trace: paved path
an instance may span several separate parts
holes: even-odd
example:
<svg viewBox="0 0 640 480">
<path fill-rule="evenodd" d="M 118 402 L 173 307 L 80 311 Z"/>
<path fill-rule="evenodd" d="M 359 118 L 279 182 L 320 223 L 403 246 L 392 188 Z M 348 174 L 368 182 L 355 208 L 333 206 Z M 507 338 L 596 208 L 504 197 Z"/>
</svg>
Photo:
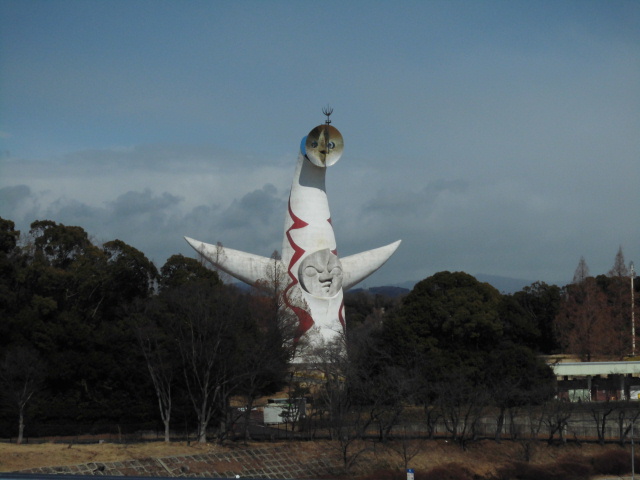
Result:
<svg viewBox="0 0 640 480">
<path fill-rule="evenodd" d="M 99 462 L 70 466 L 44 467 L 25 470 L 18 473 L 45 474 L 131 476 L 171 477 L 214 477 L 233 478 L 237 476 L 270 479 L 298 479 L 327 477 L 339 471 L 340 465 L 329 455 L 312 456 L 296 451 L 288 445 L 263 448 L 240 449 L 225 453 L 216 453 L 133 460 L 118 462 Z"/>
</svg>

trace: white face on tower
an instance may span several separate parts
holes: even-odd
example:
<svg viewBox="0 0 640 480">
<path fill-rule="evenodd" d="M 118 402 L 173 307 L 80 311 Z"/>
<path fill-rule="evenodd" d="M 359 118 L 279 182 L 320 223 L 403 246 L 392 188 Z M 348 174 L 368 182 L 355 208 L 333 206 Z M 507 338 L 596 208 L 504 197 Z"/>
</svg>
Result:
<svg viewBox="0 0 640 480">
<path fill-rule="evenodd" d="M 344 141 L 342 136 L 336 128 L 330 125 L 325 124 L 315 127 L 308 135 L 304 144 L 306 156 L 314 165 L 324 168 L 333 165 L 339 160 L 344 148 Z"/>
<path fill-rule="evenodd" d="M 301 262 L 298 273 L 298 277 L 301 285 L 304 290 L 313 295 L 319 297 L 333 297 L 342 289 L 343 272 L 341 263 L 337 256 L 328 249 L 324 249 L 315 252 L 307 257 Z"/>
</svg>

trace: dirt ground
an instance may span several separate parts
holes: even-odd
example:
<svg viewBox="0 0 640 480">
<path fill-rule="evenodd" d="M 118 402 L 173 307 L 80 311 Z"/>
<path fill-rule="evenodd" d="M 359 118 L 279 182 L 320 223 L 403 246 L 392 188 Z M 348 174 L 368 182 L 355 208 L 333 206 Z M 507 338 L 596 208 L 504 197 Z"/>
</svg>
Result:
<svg viewBox="0 0 640 480">
<path fill-rule="evenodd" d="M 0 443 L 0 472 L 11 472 L 46 466 L 63 466 L 83 464 L 93 462 L 112 462 L 153 457 L 158 458 L 226 451 L 230 448 L 251 448 L 239 445 L 227 447 L 210 444 L 188 444 L 181 442 L 166 444 L 161 441 L 135 444 L 100 443 L 84 444 L 47 443 L 18 445 L 9 443 Z M 427 471 L 436 466 L 451 463 L 458 463 L 481 475 L 494 472 L 496 468 L 512 461 L 524 461 L 524 450 L 522 444 L 506 441 L 499 444 L 490 440 L 471 443 L 466 450 L 444 440 L 422 440 L 403 445 L 411 457 L 408 466 L 416 470 Z M 402 454 L 403 444 L 393 442 L 385 446 L 369 443 L 358 446 L 352 451 L 363 451 L 358 460 L 360 474 L 369 469 L 405 469 Z M 591 456 L 600 454 L 609 449 L 620 449 L 615 445 L 600 446 L 595 444 L 569 444 L 561 446 L 549 446 L 543 441 L 532 446 L 530 462 L 540 464 L 551 463 L 560 458 L 568 456 Z M 337 445 L 324 441 L 302 442 L 296 445 L 296 450 L 340 456 Z M 253 446 L 265 447 L 272 444 L 258 443 Z"/>
<path fill-rule="evenodd" d="M 62 466 L 75 465 L 93 462 L 110 462 L 153 457 L 164 457 L 195 454 L 214 451 L 218 448 L 224 448 L 210 445 L 187 444 L 183 442 L 178 442 L 166 444 L 162 442 L 148 442 L 136 444 L 101 443 L 79 444 L 53 443 L 33 443 L 18 445 L 11 443 L 0 443 L 0 471 L 5 472 L 24 470 L 32 468 L 48 466 Z"/>
</svg>

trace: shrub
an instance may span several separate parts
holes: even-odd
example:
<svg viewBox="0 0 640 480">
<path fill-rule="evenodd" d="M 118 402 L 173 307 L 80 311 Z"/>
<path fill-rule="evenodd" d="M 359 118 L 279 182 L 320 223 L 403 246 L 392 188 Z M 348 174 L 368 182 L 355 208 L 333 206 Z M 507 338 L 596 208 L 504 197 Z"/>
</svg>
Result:
<svg viewBox="0 0 640 480">
<path fill-rule="evenodd" d="M 544 466 L 518 462 L 499 469 L 497 473 L 497 480 L 548 480 L 553 477 L 549 477 L 548 467 Z"/>
<path fill-rule="evenodd" d="M 560 461 L 556 463 L 544 465 L 534 465 L 527 463 L 518 462 L 502 468 L 497 471 L 497 480 L 588 480 L 592 472 L 590 465 L 583 463 L 568 461 Z"/>
<path fill-rule="evenodd" d="M 458 464 L 452 463 L 436 467 L 428 471 L 427 473 L 420 477 L 426 480 L 474 480 L 474 475 L 467 469 Z"/>
<path fill-rule="evenodd" d="M 622 449 L 615 450 L 610 450 L 591 458 L 591 464 L 595 474 L 611 474 L 620 475 L 632 472 L 631 471 L 631 458 L 629 452 Z"/>
<path fill-rule="evenodd" d="M 384 469 L 386 470 L 379 470 L 375 471 L 363 476 L 358 477 L 359 480 L 406 480 L 406 473 L 403 471 Z"/>
<path fill-rule="evenodd" d="M 555 467 L 560 475 L 556 478 L 559 480 L 588 480 L 592 474 L 592 467 L 587 463 L 583 462 L 563 461 L 555 463 Z"/>
<path fill-rule="evenodd" d="M 356 477 L 359 480 L 406 480 L 407 475 L 405 470 L 389 469 L 381 469 L 361 476 Z M 415 479 L 423 479 L 428 478 L 426 473 L 422 471 L 416 470 L 415 473 Z"/>
</svg>

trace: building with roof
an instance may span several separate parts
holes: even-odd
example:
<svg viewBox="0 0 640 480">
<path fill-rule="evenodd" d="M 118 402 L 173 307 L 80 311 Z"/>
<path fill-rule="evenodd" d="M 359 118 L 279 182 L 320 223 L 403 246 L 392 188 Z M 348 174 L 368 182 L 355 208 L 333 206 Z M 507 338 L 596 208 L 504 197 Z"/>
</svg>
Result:
<svg viewBox="0 0 640 480">
<path fill-rule="evenodd" d="M 640 400 L 640 361 L 613 361 L 591 362 L 566 362 L 558 361 L 552 362 L 548 361 L 548 365 L 552 368 L 556 376 L 557 382 L 558 397 L 573 401 L 597 401 Z"/>
</svg>

